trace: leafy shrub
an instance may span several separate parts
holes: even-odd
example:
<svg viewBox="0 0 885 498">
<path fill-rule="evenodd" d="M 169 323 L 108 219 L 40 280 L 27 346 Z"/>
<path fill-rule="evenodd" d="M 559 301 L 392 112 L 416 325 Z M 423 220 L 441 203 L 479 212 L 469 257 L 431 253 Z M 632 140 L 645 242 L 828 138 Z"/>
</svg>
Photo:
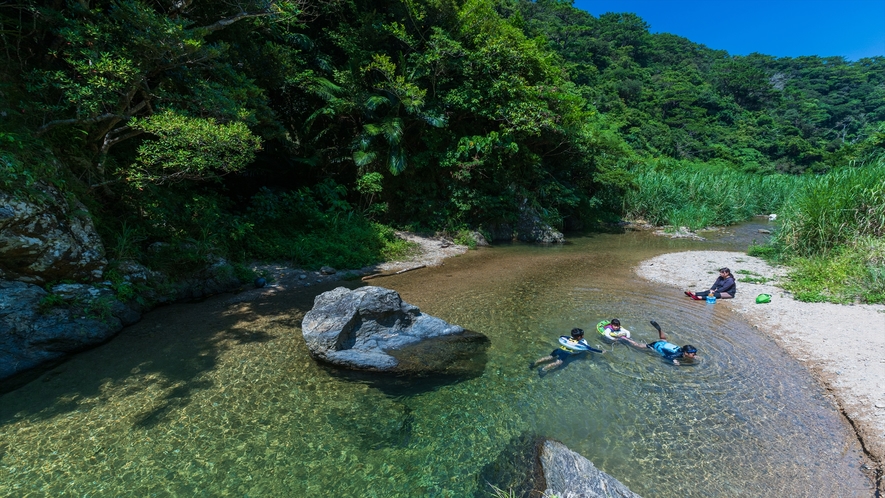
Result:
<svg viewBox="0 0 885 498">
<path fill-rule="evenodd" d="M 473 235 L 471 231 L 464 229 L 458 231 L 452 240 L 457 244 L 466 246 L 470 249 L 476 249 L 477 245 L 477 242 Z"/>
<path fill-rule="evenodd" d="M 268 261 L 287 261 L 306 268 L 318 268 L 324 264 L 339 268 L 355 268 L 402 256 L 410 250 L 410 244 L 396 237 L 394 229 L 384 225 L 368 221 L 365 217 L 354 211 L 344 199 L 345 189 L 333 182 L 324 182 L 312 189 L 303 189 L 293 192 L 276 192 L 263 188 L 252 200 L 245 214 L 237 219 L 240 226 L 248 225 L 252 227 L 246 236 L 231 241 L 231 245 L 241 258 Z"/>
</svg>

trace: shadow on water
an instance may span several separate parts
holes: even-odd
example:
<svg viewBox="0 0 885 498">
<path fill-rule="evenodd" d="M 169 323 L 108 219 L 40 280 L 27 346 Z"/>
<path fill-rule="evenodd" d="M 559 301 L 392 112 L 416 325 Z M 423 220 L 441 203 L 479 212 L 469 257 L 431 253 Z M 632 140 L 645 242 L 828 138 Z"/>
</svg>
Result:
<svg viewBox="0 0 885 498">
<path fill-rule="evenodd" d="M 546 482 L 538 462 L 540 437 L 530 433 L 524 433 L 512 439 L 502 448 L 497 457 L 481 469 L 478 476 L 479 481 L 474 498 L 488 498 L 492 496 L 495 488 L 502 490 L 509 496 L 515 498 L 535 498 L 546 489 Z"/>
<path fill-rule="evenodd" d="M 170 411 L 187 405 L 194 392 L 218 387 L 203 375 L 217 368 L 219 356 L 233 349 L 274 340 L 278 336 L 266 331 L 238 327 L 245 315 L 274 311 L 267 303 L 250 303 L 237 313 L 219 313 L 219 306 L 188 303 L 166 306 L 149 313 L 142 321 L 125 329 L 115 338 L 101 347 L 75 355 L 51 369 L 35 375 L 30 384 L 39 385 L 39 389 L 18 389 L 0 395 L 0 426 L 20 419 L 43 420 L 90 407 L 107 397 L 131 394 L 147 389 L 155 390 L 160 394 L 154 406 L 133 418 L 133 427 L 149 428 L 161 422 Z M 302 315 L 313 306 L 312 296 L 305 296 L 287 304 Z M 215 303 L 227 296 L 216 296 Z M 77 378 L 69 378 L 73 371 Z"/>
</svg>

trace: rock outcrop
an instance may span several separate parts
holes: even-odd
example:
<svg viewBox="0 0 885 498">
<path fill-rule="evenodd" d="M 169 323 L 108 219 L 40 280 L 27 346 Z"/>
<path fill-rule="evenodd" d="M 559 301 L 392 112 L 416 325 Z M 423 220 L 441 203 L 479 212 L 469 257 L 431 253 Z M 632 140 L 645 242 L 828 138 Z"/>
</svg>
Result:
<svg viewBox="0 0 885 498">
<path fill-rule="evenodd" d="M 233 289 L 241 284 L 234 274 L 232 267 L 224 259 L 217 258 L 201 271 L 193 273 L 190 277 L 173 282 L 164 274 L 151 270 L 136 262 L 121 262 L 116 264 L 116 270 L 124 280 L 116 285 L 109 281 L 92 284 L 54 284 L 48 290 L 28 282 L 0 280 L 0 380 L 99 344 L 113 337 L 125 326 L 137 322 L 143 313 L 160 304 L 195 299 Z M 126 299 L 119 296 L 135 296 L 134 285 L 139 286 L 138 299 Z"/>
<path fill-rule="evenodd" d="M 102 343 L 120 331 L 123 327 L 139 320 L 141 315 L 117 300 L 113 291 L 80 284 L 63 284 L 54 286 L 51 293 L 35 285 L 22 282 L 0 281 L 0 380 L 44 363 L 59 359 L 73 352 Z M 49 296 L 53 297 L 52 301 L 46 301 Z"/>
<path fill-rule="evenodd" d="M 546 223 L 535 209 L 523 204 L 520 208 L 520 217 L 516 227 L 516 238 L 521 241 L 549 244 L 554 243 L 563 243 L 565 239 L 563 234 Z"/>
<path fill-rule="evenodd" d="M 544 477 L 546 489 L 537 491 L 543 491 L 543 496 L 556 496 L 574 498 L 641 498 L 613 477 L 597 469 L 592 462 L 557 441 L 546 439 L 539 444 L 538 459 L 539 471 Z"/>
<path fill-rule="evenodd" d="M 78 201 L 66 198 L 53 187 L 43 186 L 41 190 L 44 198 L 40 201 L 18 198 L 0 191 L 0 279 L 39 284 L 62 280 L 96 281 L 101 279 L 106 263 L 103 245 L 84 206 Z"/>
<path fill-rule="evenodd" d="M 496 223 L 492 224 L 488 224 L 482 228 L 489 236 L 489 240 L 493 242 L 512 242 L 514 238 L 514 229 L 510 224 L 504 223 Z"/>
<path fill-rule="evenodd" d="M 417 307 L 404 302 L 396 291 L 378 287 L 368 286 L 352 290 L 342 287 L 317 295 L 313 307 L 305 316 L 302 323 L 302 333 L 311 355 L 316 359 L 341 367 L 356 370 L 418 374 L 450 371 L 453 364 L 468 361 L 470 356 L 484 354 L 489 340 L 485 337 L 421 312 Z"/>
</svg>

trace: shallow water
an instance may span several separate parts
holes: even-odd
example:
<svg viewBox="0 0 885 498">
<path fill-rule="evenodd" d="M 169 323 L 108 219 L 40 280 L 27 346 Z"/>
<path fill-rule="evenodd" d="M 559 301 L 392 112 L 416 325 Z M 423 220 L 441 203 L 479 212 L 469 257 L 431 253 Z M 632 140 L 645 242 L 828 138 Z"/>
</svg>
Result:
<svg viewBox="0 0 885 498">
<path fill-rule="evenodd" d="M 476 251 L 447 261 L 444 266 L 371 281 L 399 291 L 404 299 L 439 317 L 487 335 L 492 341 L 481 377 L 409 385 L 359 380 L 310 361 L 299 331 L 300 319 L 312 304 L 313 293 L 286 293 L 225 309 L 224 296 L 198 304 L 169 306 L 151 313 L 108 344 L 78 356 L 17 391 L 0 396 L 0 495 L 27 496 L 375 496 L 380 497 L 487 496 L 486 470 L 507 457 L 509 446 L 527 435 L 538 434 L 558 439 L 643 496 L 872 496 L 871 484 L 861 473 L 862 453 L 849 427 L 804 369 L 725 307 L 687 300 L 679 290 L 648 283 L 632 274 L 637 261 L 668 251 L 727 246 L 627 233 L 580 236 L 564 247 L 508 246 Z M 543 377 L 527 364 L 553 350 L 558 336 L 579 325 L 593 344 L 595 322 L 617 316 L 637 339 L 653 340 L 656 333 L 647 322 L 657 320 L 673 342 L 697 345 L 700 360 L 692 366 L 675 367 L 644 351 L 606 345 L 607 354 L 582 357 Z M 698 261 L 709 268 L 713 282 L 717 262 Z"/>
</svg>

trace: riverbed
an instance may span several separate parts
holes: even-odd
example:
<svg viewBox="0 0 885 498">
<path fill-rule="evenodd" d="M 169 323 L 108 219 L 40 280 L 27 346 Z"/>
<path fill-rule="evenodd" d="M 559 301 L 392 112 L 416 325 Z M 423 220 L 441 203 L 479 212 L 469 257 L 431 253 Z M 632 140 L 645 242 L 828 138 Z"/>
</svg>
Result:
<svg viewBox="0 0 885 498">
<path fill-rule="evenodd" d="M 536 434 L 558 439 L 643 496 L 873 496 L 871 481 L 860 471 L 865 457 L 852 431 L 826 393 L 801 365 L 725 307 L 699 305 L 666 287 L 637 278 L 632 270 L 639 262 L 666 252 L 712 247 L 710 242 L 666 239 L 642 232 L 574 236 L 567 245 L 547 247 L 516 244 L 489 248 L 448 259 L 443 265 L 370 281 L 395 290 L 424 311 L 490 337 L 484 373 L 472 378 L 383 381 L 345 376 L 310 359 L 300 333 L 300 322 L 318 292 L 342 283 L 274 293 L 258 300 L 230 304 L 230 295 L 158 309 L 102 347 L 82 353 L 20 389 L 0 397 L 0 495 L 187 496 L 488 496 L 490 468 L 505 459 L 515 442 Z M 699 350 L 699 362 L 679 368 L 642 351 L 604 344 L 605 354 L 581 357 L 542 377 L 529 363 L 554 349 L 557 337 L 578 326 L 586 329 L 593 345 L 595 323 L 617 316 L 638 341 L 656 338 L 648 320 L 658 321 L 673 342 L 694 344 Z M 730 250 L 735 241 L 719 243 Z"/>
</svg>

